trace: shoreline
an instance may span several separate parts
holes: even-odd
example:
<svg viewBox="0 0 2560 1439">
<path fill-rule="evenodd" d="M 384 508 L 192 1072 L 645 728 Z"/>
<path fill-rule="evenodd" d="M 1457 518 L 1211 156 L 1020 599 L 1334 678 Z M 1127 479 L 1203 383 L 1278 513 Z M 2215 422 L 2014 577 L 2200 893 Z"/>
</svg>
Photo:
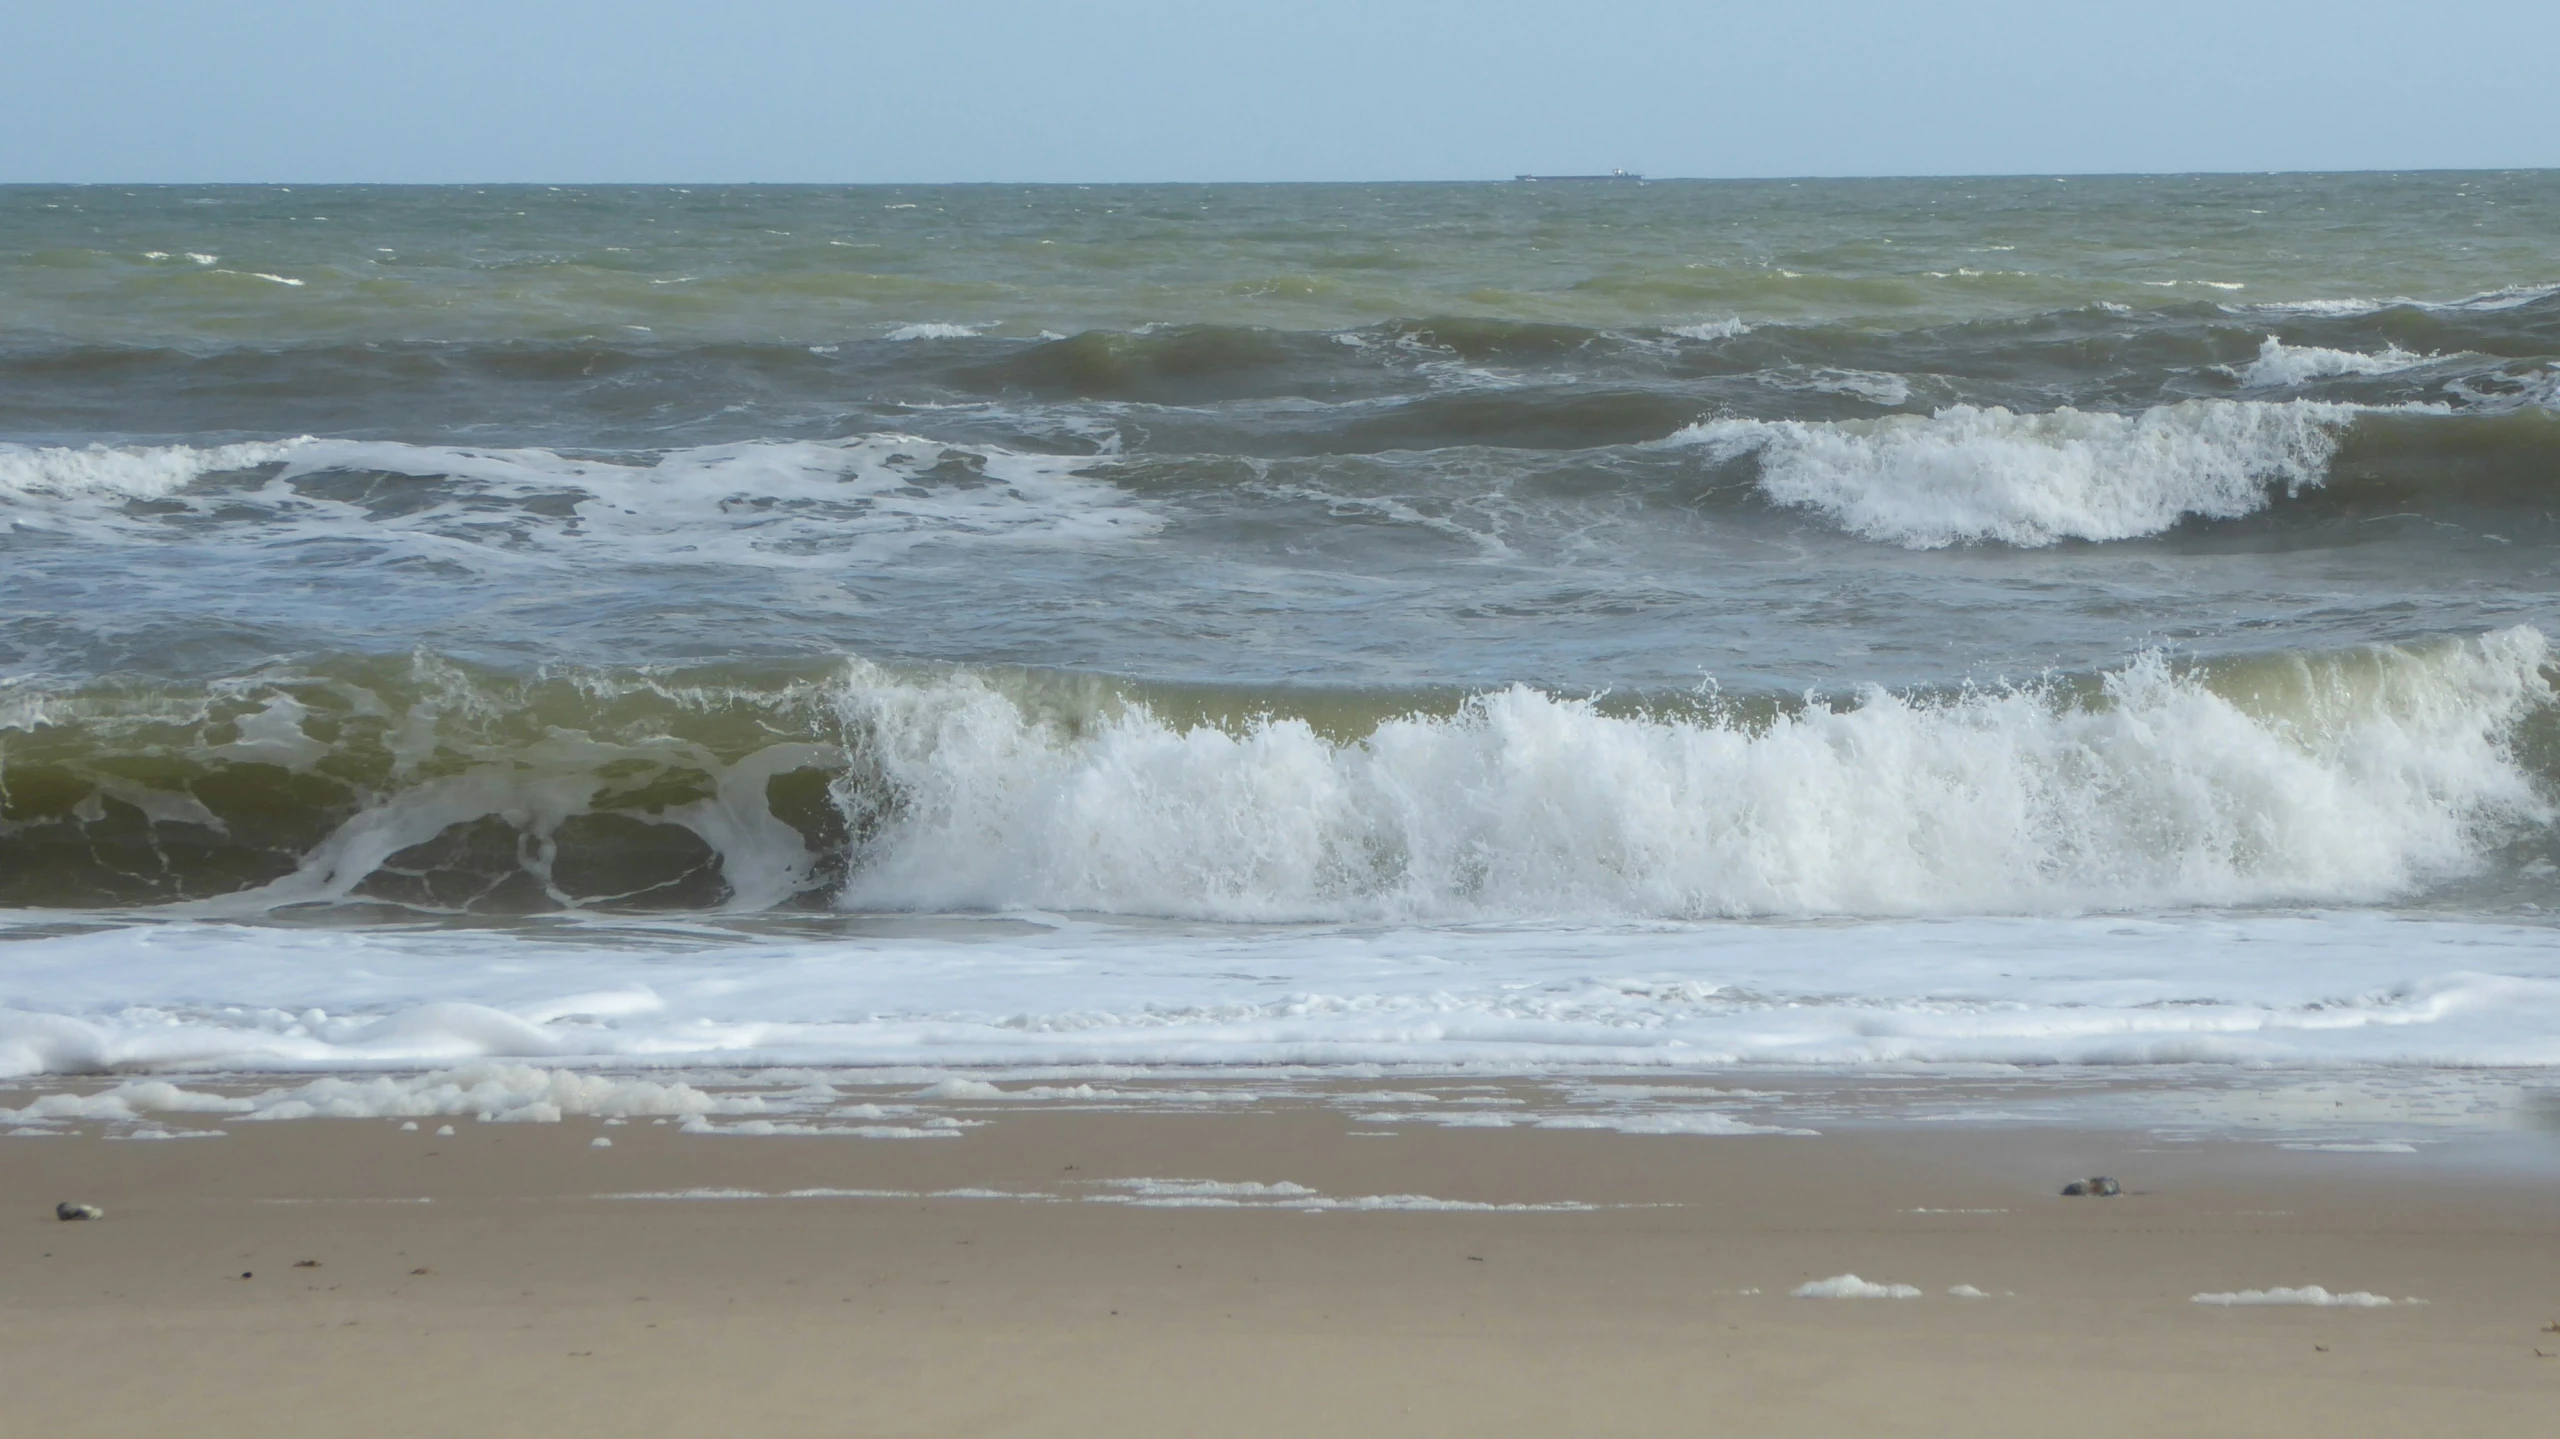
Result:
<svg viewBox="0 0 2560 1439">
<path fill-rule="evenodd" d="M 1379 1137 L 1336 1107 L 1255 1103 L 1211 1111 L 1016 1109 L 960 1138 L 927 1142 L 690 1133 L 673 1123 L 328 1120 L 234 1123 L 223 1138 L 157 1143 L 74 1135 L 0 1145 L 0 1376 L 31 1433 L 110 1435 L 175 1423 L 210 1432 L 435 1434 L 463 1428 L 606 1434 L 697 1432 L 718 1424 L 761 1434 L 1620 1433 L 2010 1433 L 2519 1432 L 2560 1398 L 2559 1296 L 2560 1208 L 2547 1174 L 2403 1155 L 2289 1150 L 2244 1137 L 2180 1141 L 2130 1129 L 1857 1127 L 1811 1138 L 1415 1125 Z M 2213 1306 L 2193 1294 L 2314 1285 L 2393 1299 L 2374 1309 Z M 1913 1299 L 1794 1299 L 1791 1288 L 1844 1274 L 1921 1289 Z M 2058 1185 L 2097 1172 L 2125 1182 L 2118 1199 L 2061 1199 Z M 1534 1209 L 1307 1207 L 1392 1196 Z M 629 1199 L 611 1195 L 832 1190 L 805 1198 Z M 2518 1130 L 2496 1144 L 2546 1158 L 2555 1136 Z M 99 1203 L 103 1221 L 57 1223 L 54 1202 Z"/>
</svg>

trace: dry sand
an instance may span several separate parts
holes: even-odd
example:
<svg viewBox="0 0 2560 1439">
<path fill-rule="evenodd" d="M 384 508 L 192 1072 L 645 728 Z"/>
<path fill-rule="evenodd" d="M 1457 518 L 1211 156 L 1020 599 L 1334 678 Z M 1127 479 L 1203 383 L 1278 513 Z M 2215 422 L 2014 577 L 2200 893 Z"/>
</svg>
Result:
<svg viewBox="0 0 2560 1439">
<path fill-rule="evenodd" d="M 2460 1168 L 2413 1156 L 2302 1154 L 2244 1142 L 2164 1144 L 2141 1134 L 1882 1130 L 1803 1139 L 1424 1129 L 1360 1139 L 1339 1113 L 1305 1106 L 1226 1114 L 1021 1113 L 952 1141 L 708 1137 L 664 1127 L 459 1123 L 449 1139 L 379 1121 L 232 1122 L 227 1138 L 160 1141 L 0 1138 L 0 1403 L 11 1435 L 1116 1435 L 2493 1435 L 2560 1433 L 2560 1307 L 2560 1190 L 2544 1170 Z M 1353 1212 L 1135 1207 L 1086 1201 L 1128 1177 L 1299 1183 L 1331 1196 L 1421 1194 L 1454 1201 L 1628 1205 L 1575 1212 Z M 1003 1188 L 1061 1200 L 932 1197 L 650 1201 L 599 1196 L 696 1188 Z M 2307 1284 L 2429 1300 L 2382 1309 L 2205 1308 L 2193 1293 Z M 1923 1287 L 1919 1300 L 1795 1300 L 1793 1285 L 1844 1272 Z M 2122 1199 L 2059 1199 L 2061 1181 L 2095 1171 L 2125 1179 Z M 103 1222 L 56 1223 L 51 1207 L 67 1197 L 105 1206 Z"/>
</svg>

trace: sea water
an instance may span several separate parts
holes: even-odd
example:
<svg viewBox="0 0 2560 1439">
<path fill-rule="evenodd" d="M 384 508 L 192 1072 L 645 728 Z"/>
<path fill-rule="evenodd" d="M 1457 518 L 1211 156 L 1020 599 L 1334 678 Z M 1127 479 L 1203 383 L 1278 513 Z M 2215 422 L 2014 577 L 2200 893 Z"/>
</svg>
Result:
<svg viewBox="0 0 2560 1439">
<path fill-rule="evenodd" d="M 2560 634 L 2560 174 L 2475 174 L 1557 185 L 746 188 L 7 188 L 0 210 L 0 1073 L 843 1065 L 1052 1074 L 1375 1068 L 1543 1074 L 1750 1069 L 2507 1075 L 2522 1095 L 2560 1058 L 2560 716 L 2549 636 Z"/>
</svg>

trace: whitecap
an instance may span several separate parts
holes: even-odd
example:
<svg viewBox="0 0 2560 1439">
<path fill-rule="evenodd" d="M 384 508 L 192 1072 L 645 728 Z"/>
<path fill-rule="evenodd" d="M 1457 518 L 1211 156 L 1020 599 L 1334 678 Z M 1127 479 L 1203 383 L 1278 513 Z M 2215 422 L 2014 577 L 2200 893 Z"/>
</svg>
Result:
<svg viewBox="0 0 2560 1439">
<path fill-rule="evenodd" d="M 2320 379 L 2391 374 L 2426 363 L 2427 358 L 2390 346 L 2375 354 L 2310 346 L 2290 346 L 2271 335 L 2265 338 L 2258 357 L 2236 374 L 2243 384 L 2252 388 L 2293 386 Z"/>
<path fill-rule="evenodd" d="M 1718 464 L 1756 455 L 1759 491 L 1775 504 L 1811 510 L 1866 538 L 1920 550 L 1985 540 L 2032 548 L 2069 540 L 2120 540 L 2158 534 L 2190 516 L 2229 520 L 2265 509 L 2273 491 L 2318 487 L 2344 429 L 2362 410 L 2337 403 L 2192 400 L 2130 414 L 2062 409 L 2033 415 L 1960 404 L 1934 414 L 1824 423 L 1730 419 L 1692 424 L 1666 443 L 1701 447 Z"/>
<path fill-rule="evenodd" d="M 979 327 L 962 324 L 935 322 L 920 322 L 900 325 L 888 331 L 885 336 L 887 340 L 900 342 L 933 339 L 957 339 L 974 338 L 980 333 Z"/>
</svg>

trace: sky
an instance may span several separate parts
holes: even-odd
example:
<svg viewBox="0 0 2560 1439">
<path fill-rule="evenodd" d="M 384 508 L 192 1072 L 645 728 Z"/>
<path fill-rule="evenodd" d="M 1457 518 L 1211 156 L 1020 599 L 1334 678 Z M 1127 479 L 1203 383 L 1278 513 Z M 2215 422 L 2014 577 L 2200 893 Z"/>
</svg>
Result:
<svg viewBox="0 0 2560 1439">
<path fill-rule="evenodd" d="M 2405 2 L 1929 0 L 1732 4 L 1703 0 L 903 0 L 617 0 L 224 0 L 0 0 L 0 182 L 1024 182 L 1434 180 L 1624 167 L 1663 177 L 2062 173 L 2545 167 L 2560 165 L 2560 2 L 2471 0 L 2447 19 Z"/>
</svg>

